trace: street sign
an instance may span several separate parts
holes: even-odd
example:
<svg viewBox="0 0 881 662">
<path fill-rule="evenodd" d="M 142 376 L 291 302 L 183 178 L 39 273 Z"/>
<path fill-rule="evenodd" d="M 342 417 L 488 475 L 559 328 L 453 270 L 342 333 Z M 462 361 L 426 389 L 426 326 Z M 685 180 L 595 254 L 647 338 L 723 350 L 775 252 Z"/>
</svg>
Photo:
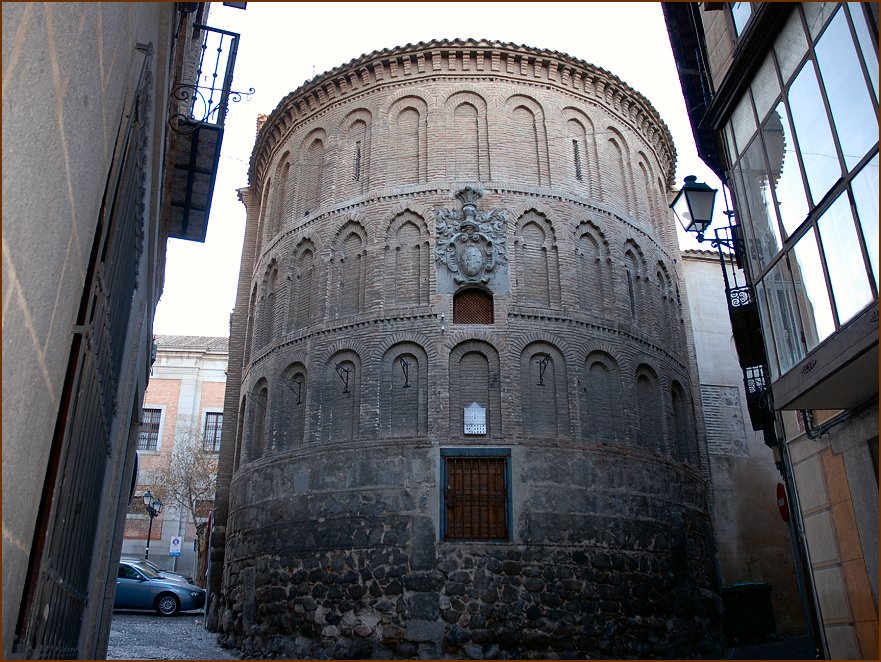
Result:
<svg viewBox="0 0 881 662">
<path fill-rule="evenodd" d="M 169 553 L 170 556 L 180 556 L 181 552 L 181 538 L 177 536 L 171 538 L 170 548 Z"/>
</svg>

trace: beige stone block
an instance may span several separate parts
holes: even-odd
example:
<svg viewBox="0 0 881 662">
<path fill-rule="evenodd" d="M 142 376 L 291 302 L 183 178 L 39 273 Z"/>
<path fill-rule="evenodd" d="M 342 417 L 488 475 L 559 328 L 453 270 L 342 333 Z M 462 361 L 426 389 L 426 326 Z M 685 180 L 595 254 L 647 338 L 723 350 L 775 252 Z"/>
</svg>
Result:
<svg viewBox="0 0 881 662">
<path fill-rule="evenodd" d="M 854 627 L 850 624 L 836 625 L 826 626 L 825 631 L 827 643 L 829 651 L 829 658 L 835 660 L 860 659 L 860 647 L 856 635 Z"/>
<path fill-rule="evenodd" d="M 830 451 L 824 452 L 821 458 L 822 465 L 826 479 L 827 492 L 830 504 L 836 504 L 841 502 L 850 500 L 850 492 L 843 457 Z"/>
<path fill-rule="evenodd" d="M 844 563 L 842 567 L 854 620 L 859 621 L 876 621 L 877 617 L 870 589 L 868 577 L 863 559 L 858 559 Z"/>
<path fill-rule="evenodd" d="M 847 589 L 841 567 L 837 565 L 832 567 L 816 570 L 814 574 L 815 587 L 824 621 L 847 621 L 852 619 L 847 597 Z M 833 655 L 833 659 L 843 659 L 837 655 Z"/>
<path fill-rule="evenodd" d="M 857 622 L 854 627 L 861 652 L 862 659 L 879 659 L 878 624 L 878 620 Z"/>
<path fill-rule="evenodd" d="M 827 443 L 820 443 L 803 437 L 799 439 L 788 443 L 787 448 L 793 463 L 796 464 L 810 457 L 821 454 L 825 449 L 829 447 Z"/>
<path fill-rule="evenodd" d="M 820 458 L 813 456 L 795 465 L 794 470 L 795 479 L 801 504 L 802 512 L 809 513 L 819 508 L 825 507 L 829 504 Z"/>
<path fill-rule="evenodd" d="M 804 517 L 804 526 L 812 564 L 817 565 L 840 561 L 831 515 L 828 509 L 808 516 Z"/>
<path fill-rule="evenodd" d="M 839 556 L 842 561 L 851 561 L 857 559 L 861 559 L 863 555 L 858 531 L 851 501 L 840 502 L 831 507 L 831 515 L 838 544 Z"/>
</svg>

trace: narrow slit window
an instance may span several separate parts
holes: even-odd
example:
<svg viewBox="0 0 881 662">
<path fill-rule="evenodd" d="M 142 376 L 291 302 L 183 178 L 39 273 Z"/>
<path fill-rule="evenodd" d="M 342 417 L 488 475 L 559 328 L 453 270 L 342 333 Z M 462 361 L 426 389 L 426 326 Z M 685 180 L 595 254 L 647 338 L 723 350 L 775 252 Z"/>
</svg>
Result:
<svg viewBox="0 0 881 662">
<path fill-rule="evenodd" d="M 574 163 L 576 178 L 579 181 L 583 181 L 583 174 L 582 167 L 580 150 L 579 145 L 579 141 L 575 139 L 572 140 L 573 150 Z"/>
<path fill-rule="evenodd" d="M 355 144 L 354 163 L 354 181 L 359 181 L 361 172 L 361 141 L 357 141 Z"/>
</svg>

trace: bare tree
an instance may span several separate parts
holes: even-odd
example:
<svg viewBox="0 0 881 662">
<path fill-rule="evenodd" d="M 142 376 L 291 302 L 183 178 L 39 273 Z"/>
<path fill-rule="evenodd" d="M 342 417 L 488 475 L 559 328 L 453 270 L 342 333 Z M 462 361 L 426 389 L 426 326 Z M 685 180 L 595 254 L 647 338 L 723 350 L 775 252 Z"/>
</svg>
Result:
<svg viewBox="0 0 881 662">
<path fill-rule="evenodd" d="M 197 514 L 201 505 L 214 499 L 216 486 L 216 471 L 217 457 L 215 453 L 204 450 L 201 433 L 193 429 L 179 431 L 176 435 L 168 469 L 164 471 L 156 471 L 152 477 L 153 492 L 160 496 L 166 505 L 175 505 L 187 512 L 194 527 L 198 527 Z"/>
</svg>

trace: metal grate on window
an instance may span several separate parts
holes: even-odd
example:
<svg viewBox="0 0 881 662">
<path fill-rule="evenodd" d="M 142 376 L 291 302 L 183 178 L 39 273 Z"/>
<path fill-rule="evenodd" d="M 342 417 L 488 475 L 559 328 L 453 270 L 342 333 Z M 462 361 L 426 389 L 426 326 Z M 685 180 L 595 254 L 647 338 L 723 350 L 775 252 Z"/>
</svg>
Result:
<svg viewBox="0 0 881 662">
<path fill-rule="evenodd" d="M 446 515 L 445 538 L 449 540 L 508 540 L 507 507 L 507 489 L 505 477 L 506 458 L 468 457 L 447 457 L 446 462 L 446 491 L 445 495 Z"/>
<path fill-rule="evenodd" d="M 482 290 L 474 289 L 468 289 L 455 294 L 453 305 L 453 322 L 459 324 L 494 324 L 493 299 L 491 294 Z"/>
<path fill-rule="evenodd" d="M 221 412 L 206 412 L 205 427 L 203 435 L 203 450 L 210 452 L 220 452 L 221 434 L 223 415 Z"/>
<path fill-rule="evenodd" d="M 144 408 L 142 414 L 141 425 L 139 430 L 138 451 L 156 451 L 158 447 L 159 434 L 161 415 L 161 409 L 150 409 Z"/>
</svg>

